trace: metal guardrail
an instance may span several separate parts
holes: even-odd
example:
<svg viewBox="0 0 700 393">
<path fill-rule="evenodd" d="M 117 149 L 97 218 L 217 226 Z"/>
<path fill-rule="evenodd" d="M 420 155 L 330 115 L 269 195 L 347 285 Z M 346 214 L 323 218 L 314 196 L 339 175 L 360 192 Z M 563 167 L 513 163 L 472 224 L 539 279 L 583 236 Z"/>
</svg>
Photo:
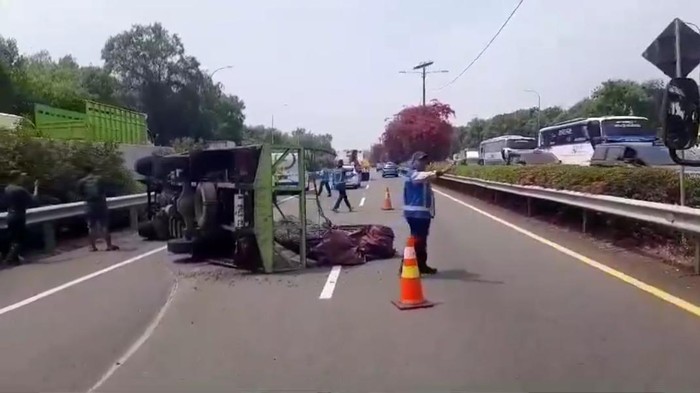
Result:
<svg viewBox="0 0 700 393">
<path fill-rule="evenodd" d="M 27 224 L 32 225 L 41 224 L 43 229 L 45 250 L 50 251 L 55 247 L 55 233 L 54 222 L 61 219 L 84 216 L 86 208 L 86 202 L 75 202 L 65 204 L 51 205 L 34 208 L 27 210 Z M 108 209 L 112 210 L 123 209 L 130 209 L 130 223 L 132 228 L 136 229 L 138 225 L 138 208 L 147 203 L 147 194 L 143 193 L 107 198 Z M 0 229 L 7 229 L 7 213 L 0 213 Z"/>
<path fill-rule="evenodd" d="M 586 232 L 587 222 L 587 211 L 599 212 L 664 226 L 695 235 L 695 259 L 694 263 L 696 273 L 700 273 L 700 213 L 700 209 L 684 206 L 630 199 L 612 196 L 551 189 L 535 186 L 524 186 L 445 174 L 440 179 L 452 182 L 465 184 L 528 198 L 528 216 L 531 211 L 531 199 L 546 200 L 583 209 L 583 217 L 582 230 Z"/>
</svg>

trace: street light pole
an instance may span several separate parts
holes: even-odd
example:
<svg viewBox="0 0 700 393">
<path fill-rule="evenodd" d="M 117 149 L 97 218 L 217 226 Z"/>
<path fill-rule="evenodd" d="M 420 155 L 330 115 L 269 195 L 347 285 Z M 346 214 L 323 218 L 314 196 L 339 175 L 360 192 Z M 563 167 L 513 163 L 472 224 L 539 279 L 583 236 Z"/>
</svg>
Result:
<svg viewBox="0 0 700 393">
<path fill-rule="evenodd" d="M 526 89 L 525 92 L 528 92 L 536 94 L 538 101 L 537 121 L 537 131 L 538 133 L 541 127 L 541 116 L 540 118 L 541 110 L 541 98 L 540 94 L 536 91 L 531 89 Z"/>
<path fill-rule="evenodd" d="M 210 73 L 209 72 L 209 77 L 212 78 L 216 72 L 226 69 L 230 69 L 234 67 L 233 65 L 228 65 L 216 69 Z"/>
<path fill-rule="evenodd" d="M 271 143 L 274 144 L 274 113 L 272 113 L 271 116 L 271 126 L 270 135 Z M 286 107 L 289 105 L 285 103 L 285 104 L 282 105 L 282 107 Z"/>
<path fill-rule="evenodd" d="M 406 74 L 410 73 L 417 74 L 421 74 L 422 82 L 422 105 L 425 106 L 426 104 L 426 78 L 427 74 L 436 73 L 447 73 L 450 71 L 444 70 L 434 71 L 428 72 L 426 68 L 430 66 L 435 63 L 431 61 L 427 61 L 419 64 L 413 68 L 414 71 L 404 71 L 399 71 L 399 73 Z M 419 71 L 415 71 L 416 70 L 421 70 Z"/>
</svg>

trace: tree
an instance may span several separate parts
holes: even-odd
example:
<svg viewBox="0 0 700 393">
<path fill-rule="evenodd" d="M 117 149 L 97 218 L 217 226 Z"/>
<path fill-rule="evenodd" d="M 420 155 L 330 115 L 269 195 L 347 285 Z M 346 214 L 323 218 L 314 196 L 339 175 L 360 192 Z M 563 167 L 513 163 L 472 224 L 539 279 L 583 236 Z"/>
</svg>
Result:
<svg viewBox="0 0 700 393">
<path fill-rule="evenodd" d="M 382 137 L 382 141 L 389 159 L 399 162 L 407 160 L 416 151 L 424 151 L 434 160 L 443 160 L 450 152 L 453 132 L 453 128 L 449 121 L 454 112 L 449 105 L 433 100 L 428 105 L 407 107 L 394 116 L 393 120 L 387 125 Z"/>
<path fill-rule="evenodd" d="M 159 144 L 165 144 L 176 138 L 187 137 L 198 139 L 209 139 L 215 135 L 215 129 L 220 127 L 223 132 L 237 139 L 236 130 L 243 113 L 231 114 L 237 110 L 242 110 L 242 105 L 232 105 L 233 101 L 228 98 L 228 103 L 220 103 L 222 95 L 219 87 L 212 84 L 211 78 L 201 72 L 199 63 L 194 57 L 186 55 L 183 43 L 177 34 L 170 34 L 159 22 L 147 26 L 135 25 L 129 30 L 109 38 L 102 52 L 102 57 L 105 62 L 105 69 L 119 79 L 127 99 L 140 110 L 148 114 L 148 124 L 154 140 Z M 219 123 L 215 117 L 216 111 L 229 114 Z"/>
<path fill-rule="evenodd" d="M 597 87 L 590 96 L 582 99 L 567 109 L 555 106 L 543 108 L 540 114 L 540 123 L 543 127 L 575 118 L 611 115 L 633 115 L 645 117 L 649 119 L 651 127 L 658 127 L 660 123 L 658 112 L 663 97 L 664 85 L 661 80 L 652 80 L 641 83 L 627 80 L 607 80 Z M 453 148 L 453 152 L 468 148 L 476 148 L 482 140 L 506 134 L 515 134 L 536 137 L 538 133 L 537 126 L 537 108 L 527 108 L 508 113 L 500 114 L 488 119 L 473 118 L 467 125 L 456 127 Z"/>
<path fill-rule="evenodd" d="M 589 113 L 596 116 L 618 115 L 625 116 L 623 115 L 649 116 L 653 106 L 653 98 L 648 95 L 643 86 L 636 82 L 627 80 L 609 80 L 604 82 L 592 92 Z"/>
</svg>

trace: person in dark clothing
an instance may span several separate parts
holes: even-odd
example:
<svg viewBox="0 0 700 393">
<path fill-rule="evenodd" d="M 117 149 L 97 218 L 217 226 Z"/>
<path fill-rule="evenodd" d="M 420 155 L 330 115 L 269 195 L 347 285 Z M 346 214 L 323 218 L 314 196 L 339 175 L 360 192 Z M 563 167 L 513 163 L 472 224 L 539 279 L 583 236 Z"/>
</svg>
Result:
<svg viewBox="0 0 700 393">
<path fill-rule="evenodd" d="M 324 188 L 326 189 L 328 197 L 331 197 L 332 195 L 330 186 L 330 182 L 331 170 L 327 168 L 325 168 L 321 170 L 320 175 L 320 185 L 317 191 L 317 196 L 318 196 L 323 192 Z"/>
<path fill-rule="evenodd" d="M 346 173 L 343 167 L 343 160 L 338 160 L 337 166 L 333 173 L 333 179 L 334 187 L 338 192 L 338 197 L 332 210 L 337 213 L 341 203 L 343 200 L 351 213 L 353 210 L 347 196 L 346 185 Z"/>
<path fill-rule="evenodd" d="M 34 191 L 32 196 L 21 184 L 25 184 L 27 174 L 12 170 L 11 175 L 12 180 L 5 188 L 4 192 L 8 207 L 7 216 L 7 227 L 9 234 L 9 250 L 1 262 L 6 265 L 17 265 L 22 262 L 21 249 L 26 238 L 27 233 L 26 222 L 26 211 L 36 200 L 38 193 L 38 181 L 34 181 Z"/>
<path fill-rule="evenodd" d="M 421 274 L 436 274 L 438 270 L 427 265 L 427 242 L 431 222 L 435 215 L 435 202 L 431 184 L 431 180 L 442 175 L 447 169 L 435 171 L 426 171 L 430 161 L 428 155 L 423 152 L 415 152 L 412 158 L 412 168 L 408 173 L 404 185 L 404 216 L 409 226 L 410 232 L 415 242 L 416 260 Z"/>
<path fill-rule="evenodd" d="M 109 212 L 102 177 L 94 173 L 94 169 L 90 166 L 85 168 L 87 175 L 79 181 L 78 186 L 80 192 L 86 202 L 86 215 L 88 226 L 91 251 L 97 251 L 96 241 L 101 234 L 104 239 L 106 244 L 106 251 L 112 251 L 120 249 L 112 244 L 111 237 L 109 230 Z"/>
</svg>

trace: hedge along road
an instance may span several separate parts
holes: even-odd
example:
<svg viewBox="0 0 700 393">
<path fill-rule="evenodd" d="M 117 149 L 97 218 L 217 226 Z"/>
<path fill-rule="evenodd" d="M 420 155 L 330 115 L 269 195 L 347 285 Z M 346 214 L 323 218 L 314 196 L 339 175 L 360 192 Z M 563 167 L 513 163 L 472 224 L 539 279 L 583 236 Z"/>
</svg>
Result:
<svg viewBox="0 0 700 393">
<path fill-rule="evenodd" d="M 180 275 L 178 289 L 160 323 L 146 339 L 110 354 L 124 363 L 116 367 L 105 367 L 98 375 L 76 376 L 64 371 L 64 380 L 82 380 L 71 385 L 65 383 L 38 390 L 76 390 L 103 380 L 94 391 L 175 391 L 294 390 L 413 391 L 466 390 L 535 391 L 641 391 L 692 390 L 700 381 L 694 366 L 700 358 L 700 344 L 694 339 L 700 322 L 694 315 L 623 282 L 465 205 L 473 206 L 495 217 L 505 217 L 517 227 L 554 239 L 552 234 L 495 208 L 450 192 L 450 198 L 438 192 L 438 214 L 431 229 L 430 260 L 441 272 L 423 280 L 426 296 L 439 304 L 432 309 L 399 312 L 388 302 L 397 296 L 399 260 L 371 262 L 359 267 L 341 269 L 332 299 L 317 299 L 328 278 L 329 269 L 260 277 L 229 273 Z M 380 211 L 384 188 L 389 186 L 395 207 L 400 207 L 401 179 L 373 180 L 369 189 L 348 192 L 354 205 L 364 197 L 366 204 L 355 213 L 328 214 L 336 223 L 375 223 L 393 226 L 397 234 L 396 246 L 400 249 L 407 235 L 400 211 Z M 621 258 L 620 254 L 591 249 L 588 243 L 561 235 L 556 240 L 605 264 Z M 52 300 L 81 305 L 99 296 L 100 288 L 80 284 L 72 289 L 85 291 L 68 299 Z M 125 277 L 143 274 L 128 267 L 101 277 L 124 273 L 116 282 L 131 281 Z M 28 313 L 41 304 L 56 306 L 49 297 L 23 309 Z M 158 266 L 156 255 L 142 266 Z M 13 358 L 23 350 L 19 344 L 13 348 Z M 106 340 L 94 332 L 92 340 Z M 39 325 L 41 316 L 31 321 Z"/>
</svg>

